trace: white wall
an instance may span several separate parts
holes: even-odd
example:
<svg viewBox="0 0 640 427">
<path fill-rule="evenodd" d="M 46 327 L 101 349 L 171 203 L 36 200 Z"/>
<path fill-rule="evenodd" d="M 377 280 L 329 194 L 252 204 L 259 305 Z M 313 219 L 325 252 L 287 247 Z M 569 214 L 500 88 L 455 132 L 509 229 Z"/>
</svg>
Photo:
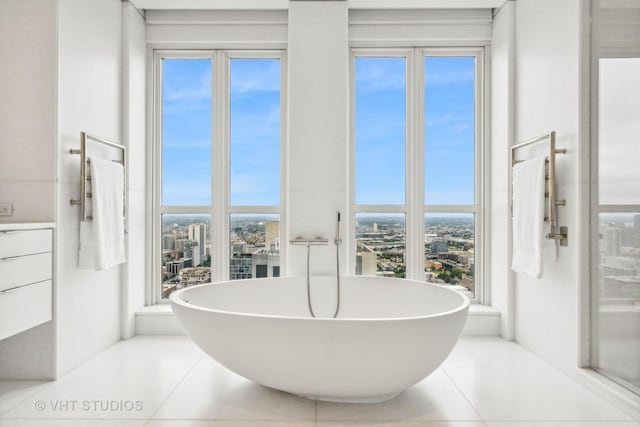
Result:
<svg viewBox="0 0 640 427">
<path fill-rule="evenodd" d="M 506 260 L 510 259 L 511 236 L 510 217 L 510 177 L 509 148 L 514 139 L 515 119 L 514 109 L 515 101 L 514 85 L 515 69 L 515 1 L 508 1 L 494 17 L 492 28 L 491 63 L 491 117 L 490 172 L 490 212 L 490 232 L 489 236 L 490 254 L 488 265 L 490 276 L 489 285 L 491 293 L 490 304 L 500 311 L 501 334 L 504 339 L 514 339 L 513 286 L 513 276 Z"/>
<path fill-rule="evenodd" d="M 55 17 L 56 3 L 49 0 L 35 0 L 26 2 L 18 0 L 5 0 L 0 5 L 0 90 L 0 202 L 13 202 L 15 211 L 13 217 L 0 217 L 0 222 L 53 222 L 55 213 L 55 109 L 56 21 Z"/>
<path fill-rule="evenodd" d="M 128 198 L 127 227 L 128 231 L 127 242 L 127 264 L 125 268 L 125 275 L 123 297 L 123 337 L 127 338 L 135 334 L 135 310 L 145 305 L 146 234 L 146 103 L 146 49 L 145 34 L 146 30 L 144 18 L 129 2 L 122 2 L 123 46 L 123 68 L 122 73 L 123 143 L 127 146 L 128 152 L 127 164 L 129 165 L 127 179 Z"/>
<path fill-rule="evenodd" d="M 515 283 L 515 336 L 517 341 L 560 368 L 571 370 L 577 366 L 579 357 L 579 297 L 580 283 L 579 258 L 581 245 L 579 216 L 580 188 L 578 169 L 580 150 L 587 148 L 588 140 L 582 140 L 580 123 L 581 67 L 581 2 L 577 0 L 517 0 L 516 5 L 516 141 L 553 131 L 557 131 L 557 147 L 568 149 L 568 154 L 558 156 L 557 169 L 558 197 L 567 201 L 567 206 L 558 208 L 560 225 L 569 226 L 569 247 L 559 247 L 559 258 L 556 264 L 545 264 L 541 280 L 517 273 Z"/>
<path fill-rule="evenodd" d="M 291 2 L 289 9 L 288 46 L 288 152 L 287 167 L 289 171 L 287 190 L 287 235 L 291 237 L 327 237 L 331 243 L 327 246 L 316 246 L 312 248 L 312 274 L 335 274 L 335 247 L 334 243 L 336 212 L 342 211 L 341 235 L 346 236 L 348 220 L 349 122 L 349 94 L 348 11 L 346 2 Z M 288 276 L 303 276 L 306 272 L 306 249 L 302 246 L 290 247 L 286 264 Z M 349 242 L 346 238 L 341 248 L 341 265 L 346 266 Z"/>
<path fill-rule="evenodd" d="M 78 270 L 79 207 L 69 205 L 68 199 L 80 197 L 79 157 L 69 154 L 70 149 L 79 147 L 79 134 L 83 131 L 114 141 L 122 141 L 121 124 L 121 31 L 122 9 L 120 0 L 64 0 L 58 4 L 58 158 L 58 189 L 57 208 L 58 214 L 57 267 L 57 314 L 58 373 L 62 374 L 120 339 L 121 329 L 121 266 L 100 272 Z"/>
<path fill-rule="evenodd" d="M 49 0 L 35 0 L 27 2 L 14 0 L 0 2 L 0 100 L 0 202 L 13 202 L 15 211 L 13 216 L 0 218 L 0 223 L 33 222 L 55 222 L 55 206 L 56 72 L 56 3 Z M 55 376 L 55 323 L 51 321 L 0 342 L 0 379 L 49 379 Z"/>
</svg>

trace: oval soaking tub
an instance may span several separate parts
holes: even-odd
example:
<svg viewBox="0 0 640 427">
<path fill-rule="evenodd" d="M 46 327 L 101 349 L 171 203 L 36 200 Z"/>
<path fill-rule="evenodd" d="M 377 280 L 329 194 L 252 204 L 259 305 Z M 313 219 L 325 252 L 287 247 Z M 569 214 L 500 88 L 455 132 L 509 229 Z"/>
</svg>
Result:
<svg viewBox="0 0 640 427">
<path fill-rule="evenodd" d="M 335 311 L 336 295 L 335 276 L 311 277 L 311 300 L 317 318 L 311 317 L 307 308 L 306 278 L 282 278 L 246 280 L 209 284 L 185 288 L 172 293 L 170 298 L 173 311 L 193 341 L 214 359 L 236 373 L 259 384 L 314 399 L 343 402 L 378 402 L 390 399 L 430 374 L 443 362 L 456 344 L 467 317 L 469 300 L 461 294 L 437 285 L 403 279 L 351 276 L 341 277 L 341 307 L 337 318 L 330 318 Z"/>
</svg>

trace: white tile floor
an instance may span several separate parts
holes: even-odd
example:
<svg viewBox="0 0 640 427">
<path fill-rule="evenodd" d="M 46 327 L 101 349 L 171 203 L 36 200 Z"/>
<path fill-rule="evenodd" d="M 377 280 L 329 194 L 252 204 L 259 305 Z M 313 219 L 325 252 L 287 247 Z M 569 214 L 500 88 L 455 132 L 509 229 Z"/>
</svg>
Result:
<svg viewBox="0 0 640 427">
<path fill-rule="evenodd" d="M 0 427 L 91 427 L 95 426 L 152 427 L 313 427 L 370 426 L 495 427 L 640 427 L 640 409 L 616 403 L 612 398 L 596 394 L 544 362 L 519 345 L 494 338 L 463 338 L 440 369 L 393 400 L 376 405 L 357 405 L 316 402 L 259 386 L 228 371 L 206 356 L 184 336 L 142 336 L 121 342 L 54 382 L 0 382 Z"/>
</svg>

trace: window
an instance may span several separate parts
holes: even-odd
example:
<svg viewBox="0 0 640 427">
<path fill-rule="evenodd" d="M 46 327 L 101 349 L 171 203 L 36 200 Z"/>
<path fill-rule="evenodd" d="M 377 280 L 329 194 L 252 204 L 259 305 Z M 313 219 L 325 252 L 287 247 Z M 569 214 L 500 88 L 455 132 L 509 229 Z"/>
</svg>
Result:
<svg viewBox="0 0 640 427">
<path fill-rule="evenodd" d="M 155 299 L 166 299 L 172 291 L 182 287 L 214 281 L 277 276 L 280 272 L 280 245 L 281 231 L 283 135 L 282 124 L 284 97 L 282 86 L 284 56 L 282 52 L 262 51 L 161 51 L 155 55 L 156 94 L 155 133 L 156 144 L 155 167 L 155 229 L 155 282 L 160 284 Z"/>
<path fill-rule="evenodd" d="M 640 127 L 637 114 L 640 109 L 640 57 L 596 57 L 594 79 L 597 90 L 592 115 L 597 131 L 592 134 L 593 141 L 592 164 L 595 178 L 592 182 L 591 231 L 591 285 L 592 317 L 591 364 L 595 369 L 636 393 L 640 394 L 640 364 L 637 353 L 640 331 L 638 327 L 637 316 L 640 297 L 640 173 L 638 166 Z"/>
<path fill-rule="evenodd" d="M 353 206 L 355 222 L 355 274 L 412 278 L 454 287 L 477 301 L 481 298 L 476 289 L 481 253 L 476 254 L 481 234 L 480 163 L 483 49 L 354 49 L 353 54 L 354 121 L 353 126 Z"/>
</svg>

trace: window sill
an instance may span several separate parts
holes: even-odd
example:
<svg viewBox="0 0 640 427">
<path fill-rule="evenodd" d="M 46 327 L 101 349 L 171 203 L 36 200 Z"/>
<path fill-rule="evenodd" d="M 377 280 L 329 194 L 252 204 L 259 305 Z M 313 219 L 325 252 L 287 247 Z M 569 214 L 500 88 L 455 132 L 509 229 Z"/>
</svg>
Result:
<svg viewBox="0 0 640 427">
<path fill-rule="evenodd" d="M 136 311 L 136 335 L 184 335 L 184 331 L 173 314 L 170 304 L 158 304 L 151 306 L 145 306 Z M 496 309 L 490 306 L 486 306 L 473 303 L 470 307 L 468 320 L 462 333 L 463 336 L 500 336 L 500 312 Z"/>
</svg>

